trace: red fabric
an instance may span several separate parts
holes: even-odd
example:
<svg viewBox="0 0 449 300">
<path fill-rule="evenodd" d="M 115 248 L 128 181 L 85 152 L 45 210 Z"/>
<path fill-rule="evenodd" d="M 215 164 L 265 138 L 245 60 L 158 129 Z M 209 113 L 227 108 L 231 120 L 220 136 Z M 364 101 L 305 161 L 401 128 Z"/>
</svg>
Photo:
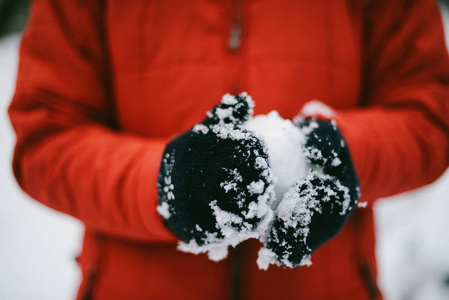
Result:
<svg viewBox="0 0 449 300">
<path fill-rule="evenodd" d="M 247 91 L 256 101 L 256 114 L 277 110 L 285 118 L 292 118 L 308 100 L 319 99 L 336 110 L 338 123 L 349 145 L 362 185 L 363 200 L 369 201 L 419 187 L 437 178 L 449 164 L 449 65 L 438 8 L 433 0 L 399 1 L 284 1 L 262 0 L 232 1 L 198 0 L 134 1 L 93 1 L 35 0 L 29 25 L 23 37 L 16 91 L 9 112 L 17 137 L 13 166 L 19 184 L 30 196 L 51 207 L 82 220 L 87 228 L 80 262 L 84 275 L 79 298 L 91 293 L 94 299 L 229 299 L 237 287 L 232 278 L 240 274 L 242 299 L 366 299 L 376 295 L 373 216 L 371 207 L 355 211 L 342 232 L 313 254 L 311 267 L 288 270 L 271 266 L 267 272 L 257 270 L 255 263 L 259 242 L 246 241 L 223 262 L 212 263 L 203 255 L 196 256 L 176 251 L 176 238 L 166 229 L 157 213 L 156 177 L 162 152 L 167 141 L 204 118 L 205 114 L 225 93 Z M 232 52 L 226 47 L 234 11 L 244 22 L 241 51 Z M 234 261 L 242 255 L 241 272 L 236 272 Z"/>
</svg>

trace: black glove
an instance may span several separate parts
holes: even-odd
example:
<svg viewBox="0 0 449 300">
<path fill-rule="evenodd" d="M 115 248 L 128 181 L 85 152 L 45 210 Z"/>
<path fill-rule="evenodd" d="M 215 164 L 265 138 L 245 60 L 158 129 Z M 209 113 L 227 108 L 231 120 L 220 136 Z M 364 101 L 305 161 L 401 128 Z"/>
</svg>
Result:
<svg viewBox="0 0 449 300">
<path fill-rule="evenodd" d="M 171 141 L 166 147 L 161 164 L 158 185 L 160 204 L 158 210 L 164 217 L 165 224 L 182 240 L 192 246 L 188 251 L 195 252 L 195 247 L 206 246 L 201 252 L 209 251 L 207 245 L 226 244 L 235 244 L 249 237 L 259 237 L 258 226 L 263 220 L 272 216 L 269 205 L 273 197 L 272 179 L 268 165 L 268 157 L 262 142 L 250 132 L 244 130 L 241 126 L 252 114 L 252 101 L 245 93 L 238 96 L 226 95 L 220 104 L 208 112 L 206 119 L 189 131 Z M 222 258 L 220 253 L 216 259 Z"/>
<path fill-rule="evenodd" d="M 310 254 L 337 234 L 342 228 L 355 206 L 360 196 L 359 181 L 351 159 L 350 154 L 343 137 L 334 122 L 315 119 L 304 119 L 296 125 L 307 135 L 303 150 L 306 157 L 313 166 L 306 178 L 300 180 L 289 190 L 285 193 L 281 202 L 275 212 L 274 220 L 266 235 L 265 248 L 262 252 L 265 257 L 259 259 L 292 267 L 309 263 Z"/>
</svg>

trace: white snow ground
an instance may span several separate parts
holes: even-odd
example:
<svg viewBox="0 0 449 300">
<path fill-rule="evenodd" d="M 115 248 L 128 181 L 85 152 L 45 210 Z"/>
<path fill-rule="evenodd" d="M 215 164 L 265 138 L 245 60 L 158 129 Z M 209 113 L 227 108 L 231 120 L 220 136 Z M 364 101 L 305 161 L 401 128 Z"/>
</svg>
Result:
<svg viewBox="0 0 449 300">
<path fill-rule="evenodd" d="M 19 188 L 13 177 L 11 169 L 11 161 L 12 151 L 15 139 L 7 114 L 7 108 L 13 93 L 17 63 L 17 50 L 19 42 L 18 35 L 0 40 L 0 299 L 9 300 L 17 300 L 42 299 L 57 300 L 74 299 L 80 279 L 80 273 L 74 259 L 79 251 L 82 238 L 82 227 L 80 222 L 66 215 L 55 212 L 26 196 Z"/>
<path fill-rule="evenodd" d="M 19 188 L 13 178 L 10 166 L 14 137 L 6 112 L 7 107 L 13 93 L 17 62 L 17 49 L 20 37 L 15 36 L 0 40 L 0 279 L 0 299 L 9 300 L 53 300 L 74 299 L 80 278 L 80 273 L 74 259 L 80 250 L 82 235 L 82 224 L 71 217 L 53 211 L 26 196 Z M 449 284 L 445 284 L 449 279 L 449 170 L 436 183 L 416 191 L 381 200 L 376 204 L 377 252 L 379 267 L 379 282 L 386 300 L 436 300 L 449 299 Z M 444 13 L 446 24 L 449 20 L 449 15 Z"/>
</svg>

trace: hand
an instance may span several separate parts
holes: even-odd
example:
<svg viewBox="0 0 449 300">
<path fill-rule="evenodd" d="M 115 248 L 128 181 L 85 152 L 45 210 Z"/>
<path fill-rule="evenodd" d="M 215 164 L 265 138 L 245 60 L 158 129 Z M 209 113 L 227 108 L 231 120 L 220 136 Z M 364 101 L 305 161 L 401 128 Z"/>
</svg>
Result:
<svg viewBox="0 0 449 300">
<path fill-rule="evenodd" d="M 274 220 L 269 228 L 265 241 L 265 247 L 260 251 L 258 262 L 261 268 L 266 269 L 270 263 L 276 263 L 290 267 L 294 267 L 310 263 L 310 254 L 338 233 L 345 223 L 355 206 L 360 196 L 360 190 L 358 178 L 352 163 L 351 156 L 344 140 L 334 121 L 327 121 L 315 119 L 304 119 L 296 125 L 305 133 L 306 139 L 303 151 L 306 157 L 313 166 L 306 178 L 300 180 L 285 193 L 281 202 L 274 213 Z"/>
<path fill-rule="evenodd" d="M 181 250 L 197 253 L 209 251 L 210 259 L 218 260 L 227 256 L 227 245 L 235 245 L 250 237 L 258 238 L 260 234 L 258 226 L 271 218 L 272 212 L 269 205 L 273 198 L 273 181 L 268 165 L 268 157 L 262 142 L 249 131 L 242 129 L 242 125 L 252 114 L 252 101 L 245 93 L 234 97 L 226 94 L 221 103 L 208 112 L 206 119 L 192 129 L 171 141 L 166 147 L 161 164 L 158 180 L 158 187 L 160 202 L 158 209 L 168 227 L 182 240 Z"/>
</svg>

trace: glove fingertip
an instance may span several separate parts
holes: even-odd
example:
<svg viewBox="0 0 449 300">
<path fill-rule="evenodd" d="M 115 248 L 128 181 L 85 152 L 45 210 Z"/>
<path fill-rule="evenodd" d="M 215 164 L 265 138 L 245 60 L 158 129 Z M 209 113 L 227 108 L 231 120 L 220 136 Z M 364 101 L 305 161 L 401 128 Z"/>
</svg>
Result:
<svg viewBox="0 0 449 300">
<path fill-rule="evenodd" d="M 201 123 L 207 126 L 231 124 L 235 126 L 241 125 L 249 119 L 253 115 L 253 111 L 254 103 L 251 97 L 245 92 L 238 95 L 233 95 L 227 94 L 222 97 L 221 103 L 214 107 L 214 108 L 207 112 L 207 118 Z"/>
</svg>

